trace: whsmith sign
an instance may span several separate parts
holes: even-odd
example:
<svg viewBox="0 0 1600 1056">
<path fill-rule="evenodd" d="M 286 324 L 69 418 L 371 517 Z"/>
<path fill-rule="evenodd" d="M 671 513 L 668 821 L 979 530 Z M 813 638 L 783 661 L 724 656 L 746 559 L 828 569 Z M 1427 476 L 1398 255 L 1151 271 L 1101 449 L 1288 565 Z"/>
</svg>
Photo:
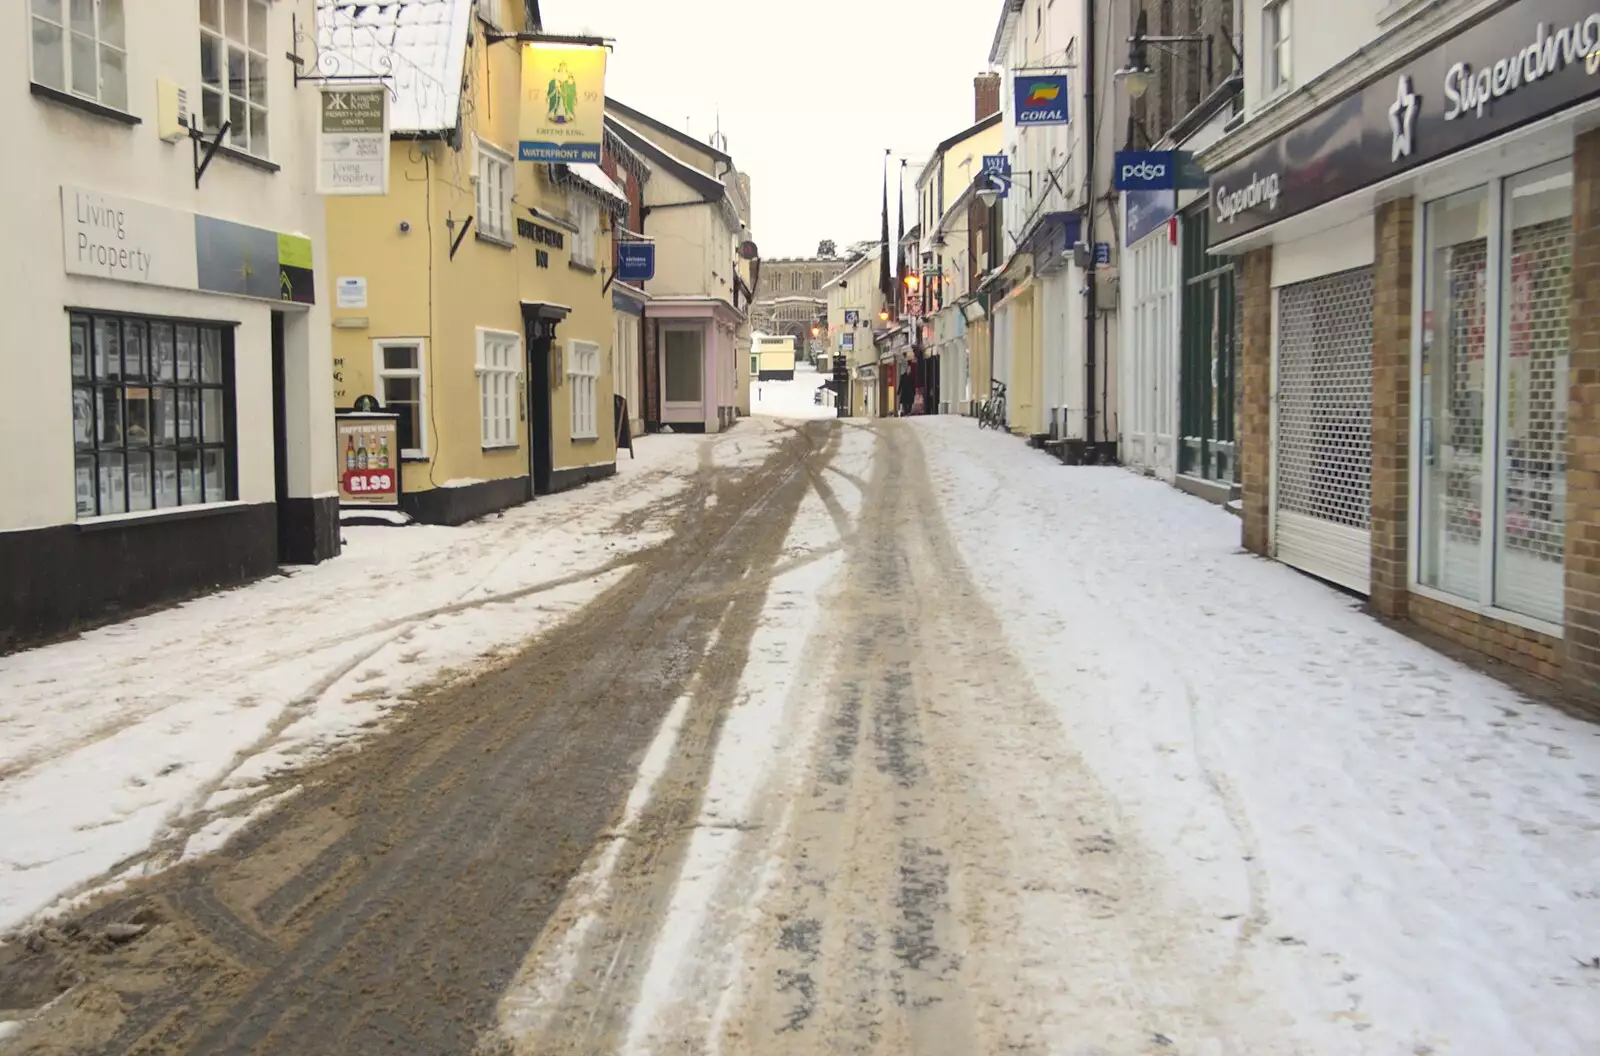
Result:
<svg viewBox="0 0 1600 1056">
<path fill-rule="evenodd" d="M 1296 126 L 1210 175 L 1210 242 L 1213 247 L 1522 126 L 1600 94 L 1600 0 L 1523 0 L 1504 6 L 1401 61 L 1354 90 L 1315 111 Z"/>
</svg>

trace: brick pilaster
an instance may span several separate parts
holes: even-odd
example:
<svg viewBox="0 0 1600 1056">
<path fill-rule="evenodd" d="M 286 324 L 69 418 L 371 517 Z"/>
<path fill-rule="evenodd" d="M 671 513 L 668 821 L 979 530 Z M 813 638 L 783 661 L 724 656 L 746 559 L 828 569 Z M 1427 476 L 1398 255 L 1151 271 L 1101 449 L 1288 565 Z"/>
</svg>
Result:
<svg viewBox="0 0 1600 1056">
<path fill-rule="evenodd" d="M 1408 554 L 1410 379 L 1414 214 L 1415 200 L 1408 198 L 1381 204 L 1376 212 L 1372 365 L 1371 570 L 1371 600 L 1374 611 L 1388 618 L 1404 618 L 1408 606 Z"/>
<path fill-rule="evenodd" d="M 1242 256 L 1236 289 L 1242 318 L 1242 346 L 1240 352 L 1241 412 L 1238 419 L 1238 443 L 1244 547 L 1253 553 L 1270 557 L 1268 544 L 1272 350 L 1271 343 L 1271 285 L 1272 251 L 1270 245 Z"/>
<path fill-rule="evenodd" d="M 1600 130 L 1576 135 L 1574 149 L 1572 297 L 1570 304 L 1570 361 L 1567 424 L 1567 474 L 1565 524 L 1565 611 L 1563 675 L 1567 684 L 1576 694 L 1592 702 L 1600 698 L 1600 485 L 1600 339 Z"/>
</svg>

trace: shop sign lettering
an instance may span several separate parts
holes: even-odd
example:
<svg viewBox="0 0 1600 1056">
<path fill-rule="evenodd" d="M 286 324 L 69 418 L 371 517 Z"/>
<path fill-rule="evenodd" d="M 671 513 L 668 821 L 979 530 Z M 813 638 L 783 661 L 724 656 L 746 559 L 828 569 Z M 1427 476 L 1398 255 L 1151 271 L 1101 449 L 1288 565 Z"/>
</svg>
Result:
<svg viewBox="0 0 1600 1056">
<path fill-rule="evenodd" d="M 1454 120 L 1470 113 L 1481 119 L 1492 100 L 1506 96 L 1524 84 L 1531 84 L 1583 59 L 1590 74 L 1596 73 L 1600 61 L 1600 14 L 1592 14 L 1582 21 L 1550 33 L 1545 23 L 1538 23 L 1533 42 L 1509 56 L 1475 71 L 1468 63 L 1458 62 L 1447 69 L 1443 88 L 1447 103 L 1444 120 Z"/>
</svg>

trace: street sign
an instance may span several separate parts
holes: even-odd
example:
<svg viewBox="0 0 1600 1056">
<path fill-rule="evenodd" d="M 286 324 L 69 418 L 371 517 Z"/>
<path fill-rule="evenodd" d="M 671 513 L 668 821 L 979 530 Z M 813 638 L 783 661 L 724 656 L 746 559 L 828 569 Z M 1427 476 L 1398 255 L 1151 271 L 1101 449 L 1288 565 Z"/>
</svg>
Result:
<svg viewBox="0 0 1600 1056">
<path fill-rule="evenodd" d="M 620 242 L 618 246 L 618 278 L 624 282 L 645 281 L 655 278 L 655 244 L 648 242 Z"/>
<path fill-rule="evenodd" d="M 845 325 L 853 327 L 859 326 L 861 322 L 861 311 L 858 309 L 846 309 L 844 312 L 844 319 Z"/>
<path fill-rule="evenodd" d="M 839 335 L 839 348 L 842 350 L 853 350 L 855 345 L 855 333 L 846 332 Z"/>
<path fill-rule="evenodd" d="M 1095 262 L 1097 266 L 1108 266 L 1111 262 L 1111 245 L 1107 242 L 1095 242 L 1094 253 Z"/>
<path fill-rule="evenodd" d="M 1014 80 L 1015 102 L 1015 123 L 1020 126 L 1062 124 L 1068 123 L 1068 79 L 1066 75 L 1019 75 Z"/>
</svg>

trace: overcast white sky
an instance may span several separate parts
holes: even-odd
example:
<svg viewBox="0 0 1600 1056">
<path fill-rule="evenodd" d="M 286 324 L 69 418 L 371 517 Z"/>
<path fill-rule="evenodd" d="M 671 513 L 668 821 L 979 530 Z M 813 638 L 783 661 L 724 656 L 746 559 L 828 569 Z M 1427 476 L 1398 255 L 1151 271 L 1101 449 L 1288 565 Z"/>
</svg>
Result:
<svg viewBox="0 0 1600 1056">
<path fill-rule="evenodd" d="M 541 0 L 541 12 L 547 32 L 587 32 L 616 39 L 608 71 L 608 95 L 705 140 L 720 120 L 735 164 L 752 177 L 754 233 L 763 257 L 810 255 L 823 237 L 845 243 L 879 236 L 880 172 L 885 148 L 916 157 L 906 177 L 909 186 L 936 143 L 973 123 L 973 77 L 984 70 L 1003 3 L 996 0 Z"/>
</svg>

